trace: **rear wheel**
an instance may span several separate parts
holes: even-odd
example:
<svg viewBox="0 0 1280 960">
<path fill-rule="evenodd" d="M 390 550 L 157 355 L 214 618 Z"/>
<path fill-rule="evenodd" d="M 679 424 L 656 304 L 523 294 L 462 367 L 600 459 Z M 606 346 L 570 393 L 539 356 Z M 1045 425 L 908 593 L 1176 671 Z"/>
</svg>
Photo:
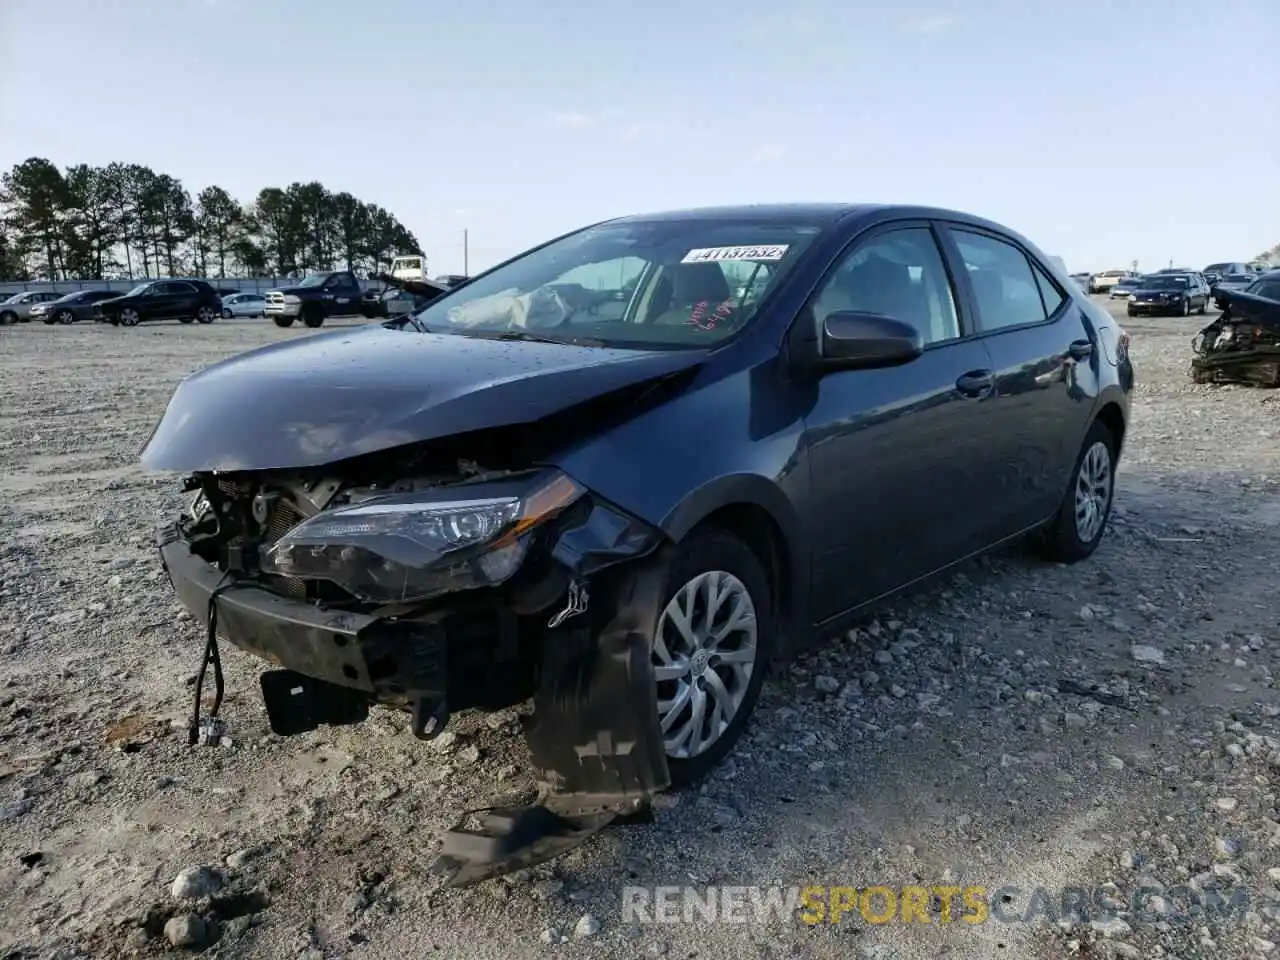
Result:
<svg viewBox="0 0 1280 960">
<path fill-rule="evenodd" d="M 0 313 L 0 325 L 9 325 L 17 322 L 18 318 L 16 313 L 12 311 L 7 311 Z"/>
<path fill-rule="evenodd" d="M 1086 437 L 1072 474 L 1071 482 L 1057 514 L 1043 532 L 1041 547 L 1047 558 L 1066 563 L 1073 563 L 1091 556 L 1102 539 L 1110 516 L 1113 500 L 1117 441 L 1109 428 L 1100 421 L 1095 421 Z"/>
<path fill-rule="evenodd" d="M 293 325 L 294 318 L 289 316 L 275 316 L 273 319 L 276 326 L 282 328 L 287 328 Z"/>
<path fill-rule="evenodd" d="M 207 325 L 213 322 L 217 316 L 217 312 L 211 306 L 201 306 L 197 312 L 196 319 L 199 323 Z"/>
<path fill-rule="evenodd" d="M 698 533 L 680 547 L 668 573 L 666 603 L 655 630 L 652 651 L 660 725 L 673 786 L 687 785 L 704 775 L 729 753 L 746 725 L 758 699 L 774 643 L 775 626 L 771 586 L 765 570 L 753 551 L 734 535 L 718 531 Z"/>
<path fill-rule="evenodd" d="M 325 318 L 322 310 L 317 306 L 308 306 L 304 311 L 302 315 L 303 322 L 309 328 L 319 328 L 323 323 Z"/>
</svg>

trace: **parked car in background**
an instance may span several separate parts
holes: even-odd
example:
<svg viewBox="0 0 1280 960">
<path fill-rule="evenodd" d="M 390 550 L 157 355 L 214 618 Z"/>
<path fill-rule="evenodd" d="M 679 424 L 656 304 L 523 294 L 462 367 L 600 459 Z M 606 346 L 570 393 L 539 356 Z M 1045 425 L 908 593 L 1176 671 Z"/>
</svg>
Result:
<svg viewBox="0 0 1280 960">
<path fill-rule="evenodd" d="M 1117 283 L 1124 279 L 1136 276 L 1132 271 L 1122 270 L 1108 270 L 1094 275 L 1090 289 L 1090 293 L 1107 293 Z"/>
<path fill-rule="evenodd" d="M 511 871 L 563 851 L 670 785 L 694 782 L 727 756 L 747 725 L 774 655 L 828 634 L 873 602 L 985 550 L 1026 534 L 1055 560 L 1081 562 L 1100 545 L 1108 522 L 1134 382 L 1126 332 L 1026 238 L 991 221 L 934 208 L 803 204 L 706 209 L 622 218 L 587 227 L 509 260 L 408 317 L 246 352 L 182 380 L 141 454 L 146 467 L 179 475 L 191 499 L 159 537 L 161 559 L 178 598 L 215 646 L 220 638 L 274 664 L 259 682 L 269 722 L 278 735 L 364 721 L 375 702 L 406 711 L 414 736 L 433 738 L 463 709 L 497 710 L 533 699 L 535 722 L 525 725 L 531 763 L 554 786 L 534 808 L 507 809 L 485 822 L 486 837 L 459 828 L 444 838 L 440 873 L 456 884 Z M 636 294 L 608 313 L 566 300 L 559 290 L 577 286 L 608 296 L 638 275 Z M 762 295 L 738 298 L 734 288 L 754 274 Z"/>
<path fill-rule="evenodd" d="M 51 302 L 62 297 L 65 292 L 45 291 L 37 292 L 20 292 L 12 295 L 0 303 L 0 325 L 6 325 L 19 322 L 29 322 L 31 318 L 31 311 L 35 306 Z"/>
<path fill-rule="evenodd" d="M 1142 277 L 1126 277 L 1116 282 L 1108 292 L 1108 299 L 1126 299 L 1141 285 Z"/>
<path fill-rule="evenodd" d="M 360 314 L 362 310 L 364 290 L 353 272 L 344 270 L 323 272 L 308 276 L 297 284 L 268 291 L 265 296 L 264 315 L 270 317 L 278 327 L 287 328 L 300 318 L 307 327 L 318 329 L 328 317 Z"/>
<path fill-rule="evenodd" d="M 1258 274 L 1251 272 L 1228 273 L 1211 287 L 1215 305 L 1221 308 L 1225 306 L 1226 302 L 1225 298 L 1221 298 L 1218 294 L 1238 290 L 1244 290 L 1251 286 L 1258 278 Z"/>
<path fill-rule="evenodd" d="M 1127 305 L 1128 316 L 1149 315 L 1173 315 L 1186 316 L 1193 312 L 1205 313 L 1210 297 L 1208 286 L 1200 280 L 1188 274 L 1176 274 L 1156 273 L 1143 278 L 1141 284 L 1130 296 Z"/>
<path fill-rule="evenodd" d="M 199 322 L 203 324 L 211 323 L 221 315 L 222 305 L 220 297 L 208 282 L 194 279 L 148 281 L 138 285 L 124 295 L 101 301 L 94 305 L 94 319 L 120 326 L 133 327 L 139 323 L 175 319 L 183 323 Z"/>
<path fill-rule="evenodd" d="M 264 317 L 265 301 L 264 295 L 256 293 L 238 293 L 222 296 L 222 314 L 223 318 L 244 317 Z"/>
<path fill-rule="evenodd" d="M 1247 262 L 1221 262 L 1209 265 L 1201 272 L 1211 287 L 1228 274 L 1236 274 L 1251 273 L 1251 268 Z"/>
<path fill-rule="evenodd" d="M 68 324 L 82 320 L 94 320 L 94 308 L 99 302 L 119 297 L 121 292 L 105 289 L 75 291 L 55 300 L 39 305 L 32 310 L 32 319 L 40 319 L 47 324 Z"/>
</svg>

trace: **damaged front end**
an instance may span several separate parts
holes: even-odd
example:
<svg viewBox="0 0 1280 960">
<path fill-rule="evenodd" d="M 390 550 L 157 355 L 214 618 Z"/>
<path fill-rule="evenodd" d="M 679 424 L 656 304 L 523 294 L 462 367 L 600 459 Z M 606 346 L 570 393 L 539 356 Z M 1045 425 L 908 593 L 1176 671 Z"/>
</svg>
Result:
<svg viewBox="0 0 1280 960">
<path fill-rule="evenodd" d="M 1192 343 L 1193 353 L 1191 372 L 1193 381 L 1199 383 L 1233 383 L 1269 387 L 1280 387 L 1280 302 L 1260 296 L 1229 290 L 1220 296 L 1225 300 L 1224 312 L 1198 332 Z"/>
<path fill-rule="evenodd" d="M 603 500 L 559 470 L 536 467 L 489 469 L 456 457 L 442 470 L 402 451 L 392 460 L 373 456 L 309 474 L 274 471 L 193 474 L 186 482 L 191 506 L 158 537 L 163 563 L 184 606 L 205 623 L 208 636 L 205 665 L 212 664 L 222 701 L 218 636 L 280 667 L 261 676 L 262 692 L 272 729 L 282 735 L 364 720 L 374 703 L 406 710 L 414 735 L 429 740 L 443 730 L 453 712 L 464 709 L 497 710 L 533 699 L 535 711 L 525 733 L 542 794 L 536 805 L 486 810 L 477 829 L 458 828 L 445 836 L 439 865 L 458 886 L 540 862 L 573 847 L 616 818 L 645 815 L 650 797 L 670 784 L 659 723 L 649 648 L 661 608 L 666 558 L 661 532 Z M 199 728 L 201 668 L 192 738 Z"/>
</svg>

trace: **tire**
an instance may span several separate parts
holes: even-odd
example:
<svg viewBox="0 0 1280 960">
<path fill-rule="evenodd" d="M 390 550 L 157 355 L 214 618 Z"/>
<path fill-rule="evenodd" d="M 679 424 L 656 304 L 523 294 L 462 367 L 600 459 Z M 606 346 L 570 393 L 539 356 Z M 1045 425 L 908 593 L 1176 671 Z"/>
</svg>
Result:
<svg viewBox="0 0 1280 960">
<path fill-rule="evenodd" d="M 13 324 L 19 321 L 16 313 L 12 311 L 6 311 L 0 314 L 0 326 Z"/>
<path fill-rule="evenodd" d="M 140 321 L 140 316 L 137 310 L 132 308 L 125 308 L 120 311 L 118 315 L 118 320 L 119 324 L 127 327 L 136 327 Z"/>
<path fill-rule="evenodd" d="M 1204 315 L 1207 313 L 1208 303 L 1207 297 L 1201 304 L 1197 311 L 1199 315 Z"/>
<path fill-rule="evenodd" d="M 291 327 L 294 321 L 294 317 L 282 316 L 275 316 L 273 319 L 276 326 L 282 328 L 286 328 Z"/>
<path fill-rule="evenodd" d="M 675 712 L 667 732 L 673 734 L 665 746 L 673 788 L 692 784 L 721 762 L 737 742 L 755 707 L 775 645 L 776 626 L 772 588 L 764 568 L 752 550 L 736 536 L 713 529 L 696 534 L 679 546 L 668 571 L 664 607 L 655 631 L 652 659 L 656 670 L 683 671 L 682 677 L 660 677 L 655 687 L 661 719 Z M 696 649 L 684 639 L 670 613 L 682 599 L 693 603 L 690 619 L 697 629 L 700 611 L 705 617 L 705 607 L 696 604 L 707 578 L 719 574 L 720 588 L 741 591 L 754 609 L 754 622 L 721 638 L 728 642 L 722 653 L 738 652 L 755 646 L 749 673 L 721 660 L 705 646 Z M 693 726 L 693 700 L 676 706 L 682 688 L 702 695 L 706 710 L 713 710 L 717 701 L 706 679 L 712 675 L 719 681 L 718 685 L 736 704 L 729 722 L 718 735 L 710 737 L 700 744 L 676 743 L 676 732 L 686 727 L 705 735 L 705 715 L 702 727 Z M 727 615 L 735 607 L 720 607 Z M 714 622 L 724 625 L 717 615 Z M 724 604 L 735 602 L 731 596 Z"/>
<path fill-rule="evenodd" d="M 1071 475 L 1071 479 L 1057 514 L 1044 529 L 1040 545 L 1042 554 L 1048 559 L 1066 563 L 1075 563 L 1092 555 L 1105 533 L 1114 500 L 1114 491 L 1117 442 L 1110 429 L 1100 421 L 1095 421 L 1086 436 Z M 1105 481 L 1099 485 L 1099 463 L 1105 463 Z M 1084 507 L 1081 499 L 1090 495 L 1094 500 L 1091 508 Z M 1085 511 L 1082 522 L 1077 521 L 1078 512 Z"/>
<path fill-rule="evenodd" d="M 203 306 L 198 309 L 195 319 L 201 324 L 206 325 L 213 323 L 217 317 L 218 311 L 211 307 L 207 306 Z"/>
<path fill-rule="evenodd" d="M 325 317 L 323 313 L 319 308 L 313 306 L 304 309 L 302 316 L 302 320 L 307 327 L 313 329 L 321 327 L 324 323 Z"/>
<path fill-rule="evenodd" d="M 1179 308 L 1178 315 L 1182 317 L 1186 317 L 1190 315 L 1191 311 L 1189 299 L 1183 299 L 1180 304 Z"/>
<path fill-rule="evenodd" d="M 57 314 L 56 319 L 60 324 L 67 325 L 74 323 L 76 319 L 74 314 L 72 311 L 64 309 Z"/>
<path fill-rule="evenodd" d="M 1136 316 L 1136 313 L 1132 307 L 1128 307 L 1126 312 L 1128 317 L 1132 317 Z"/>
</svg>

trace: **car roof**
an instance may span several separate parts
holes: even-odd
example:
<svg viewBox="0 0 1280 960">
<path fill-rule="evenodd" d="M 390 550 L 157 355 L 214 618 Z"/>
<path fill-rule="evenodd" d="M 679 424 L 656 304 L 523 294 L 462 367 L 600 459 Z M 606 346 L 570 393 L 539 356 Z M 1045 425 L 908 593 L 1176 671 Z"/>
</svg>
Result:
<svg viewBox="0 0 1280 960">
<path fill-rule="evenodd" d="M 891 203 L 816 202 L 812 203 L 770 203 L 683 208 L 622 216 L 606 222 L 646 222 L 684 220 L 712 220 L 790 223 L 806 221 L 818 226 L 826 226 L 842 221 L 891 215 L 906 219 L 936 219 L 960 221 L 1017 235 L 1012 228 L 962 211 L 918 205 Z"/>
</svg>

